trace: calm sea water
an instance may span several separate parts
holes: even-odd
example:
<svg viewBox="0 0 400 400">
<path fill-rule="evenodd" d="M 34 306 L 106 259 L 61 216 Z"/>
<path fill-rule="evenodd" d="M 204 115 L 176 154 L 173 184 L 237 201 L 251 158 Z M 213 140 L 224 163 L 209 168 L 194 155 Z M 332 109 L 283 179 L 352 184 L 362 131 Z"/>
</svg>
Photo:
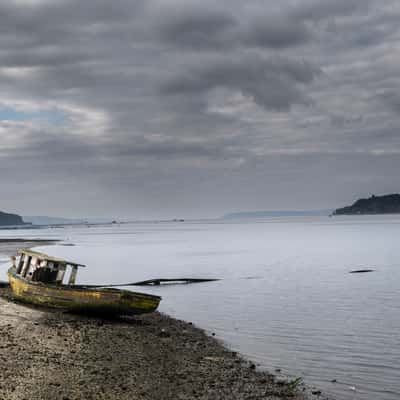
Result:
<svg viewBox="0 0 400 400">
<path fill-rule="evenodd" d="M 299 218 L 245 221 L 126 224 L 106 227 L 77 227 L 61 229 L 0 231 L 0 237 L 35 237 L 60 238 L 74 247 L 58 245 L 41 249 L 53 254 L 86 263 L 89 267 L 81 270 L 79 280 L 83 283 L 120 283 L 152 278 L 203 277 L 221 278 L 221 281 L 192 285 L 180 285 L 143 289 L 163 296 L 161 310 L 173 316 L 191 321 L 212 332 L 229 346 L 269 370 L 281 369 L 283 374 L 303 378 L 309 384 L 317 386 L 338 400 L 399 400 L 400 394 L 400 216 L 383 217 Z M 375 272 L 364 274 L 348 274 L 349 270 L 371 267 Z M 6 267 L 0 267 L 0 274 L 3 279 Z"/>
</svg>

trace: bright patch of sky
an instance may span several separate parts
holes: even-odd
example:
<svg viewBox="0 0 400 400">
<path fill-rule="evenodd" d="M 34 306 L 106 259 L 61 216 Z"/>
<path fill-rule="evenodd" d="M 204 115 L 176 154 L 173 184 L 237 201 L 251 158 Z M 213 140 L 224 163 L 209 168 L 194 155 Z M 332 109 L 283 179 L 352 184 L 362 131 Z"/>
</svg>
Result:
<svg viewBox="0 0 400 400">
<path fill-rule="evenodd" d="M 53 109 L 49 110 L 31 111 L 25 111 L 17 110 L 13 108 L 9 107 L 0 107 L 0 121 L 37 121 L 49 123 L 53 125 L 60 125 L 64 123 L 66 119 L 64 113 L 58 110 Z"/>
</svg>

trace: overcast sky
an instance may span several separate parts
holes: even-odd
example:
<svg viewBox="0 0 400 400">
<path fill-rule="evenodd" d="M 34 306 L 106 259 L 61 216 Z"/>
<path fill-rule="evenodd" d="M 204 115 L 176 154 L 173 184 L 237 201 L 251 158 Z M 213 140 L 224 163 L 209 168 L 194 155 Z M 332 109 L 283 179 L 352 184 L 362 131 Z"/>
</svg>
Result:
<svg viewBox="0 0 400 400">
<path fill-rule="evenodd" d="M 233 211 L 330 208 L 345 205 L 362 196 L 400 191 L 400 4 L 397 0 L 248 0 L 169 0 L 1 0 L 0 5 L 0 133 L 1 209 L 26 215 L 101 216 L 140 218 L 210 217 Z"/>
</svg>

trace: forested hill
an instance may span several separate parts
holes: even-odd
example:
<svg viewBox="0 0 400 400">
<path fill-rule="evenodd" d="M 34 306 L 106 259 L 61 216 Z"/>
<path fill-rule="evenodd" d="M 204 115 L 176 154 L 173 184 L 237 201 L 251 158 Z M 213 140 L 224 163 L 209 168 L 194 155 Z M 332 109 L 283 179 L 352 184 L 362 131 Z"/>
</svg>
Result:
<svg viewBox="0 0 400 400">
<path fill-rule="evenodd" d="M 24 223 L 23 218 L 20 216 L 16 214 L 12 214 L 3 212 L 0 211 L 0 226 L 4 226 L 23 225 Z"/>
<path fill-rule="evenodd" d="M 388 194 L 390 195 L 377 196 L 373 195 L 369 198 L 365 199 L 360 199 L 350 206 L 345 207 L 335 210 L 334 215 L 348 215 L 371 214 L 385 214 L 400 213 L 400 194 Z"/>
</svg>

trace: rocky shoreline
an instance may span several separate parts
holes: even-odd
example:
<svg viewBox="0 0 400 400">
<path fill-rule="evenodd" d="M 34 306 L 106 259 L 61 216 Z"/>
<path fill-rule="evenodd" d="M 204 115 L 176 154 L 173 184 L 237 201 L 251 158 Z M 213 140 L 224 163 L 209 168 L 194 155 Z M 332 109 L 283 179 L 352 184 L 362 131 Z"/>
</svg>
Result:
<svg viewBox="0 0 400 400">
<path fill-rule="evenodd" d="M 159 313 L 108 320 L 88 317 L 24 305 L 14 302 L 8 286 L 0 289 L 0 332 L 1 338 L 0 399 L 18 400 L 129 399 L 155 400 L 180 399 L 250 399 L 254 400 L 263 399 L 305 399 L 309 397 L 305 388 L 297 381 L 285 381 L 263 371 L 258 371 L 255 365 L 229 350 L 213 337 L 188 322 L 177 320 Z"/>
</svg>

